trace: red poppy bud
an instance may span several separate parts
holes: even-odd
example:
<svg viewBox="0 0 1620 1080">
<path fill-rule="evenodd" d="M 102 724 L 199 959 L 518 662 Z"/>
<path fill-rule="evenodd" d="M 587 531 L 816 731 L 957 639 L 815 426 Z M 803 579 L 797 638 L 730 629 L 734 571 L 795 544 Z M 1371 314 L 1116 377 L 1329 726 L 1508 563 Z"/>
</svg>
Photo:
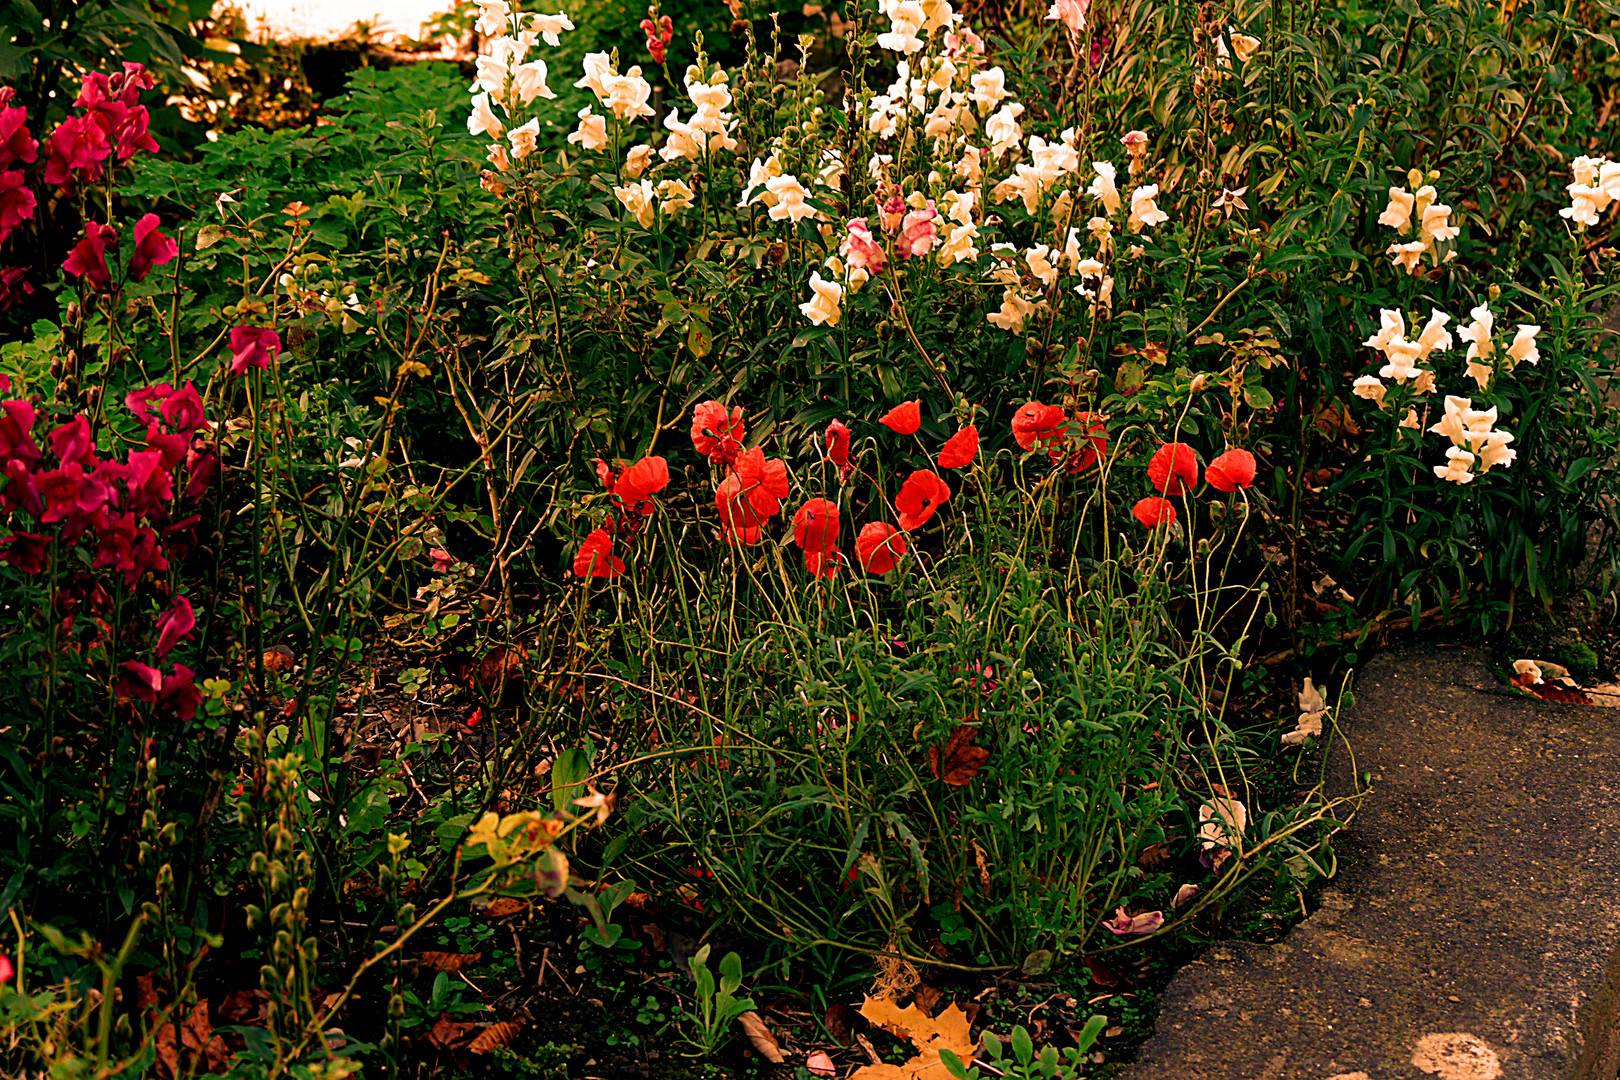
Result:
<svg viewBox="0 0 1620 1080">
<path fill-rule="evenodd" d="M 1137 502 L 1133 509 L 1133 514 L 1140 523 L 1151 529 L 1156 528 L 1160 525 L 1174 523 L 1177 519 L 1176 509 L 1167 499 L 1156 496 L 1144 498 Z"/>
<path fill-rule="evenodd" d="M 954 469 L 962 468 L 972 463 L 977 454 L 979 446 L 979 435 L 975 426 L 969 425 L 962 428 L 945 443 L 938 457 L 938 463 L 941 468 Z"/>
<path fill-rule="evenodd" d="M 880 422 L 900 435 L 910 435 L 919 430 L 921 421 L 920 412 L 920 399 L 902 403 L 895 407 L 880 418 Z"/>
<path fill-rule="evenodd" d="M 886 573 L 896 566 L 897 556 L 905 554 L 908 548 L 905 534 L 885 522 L 869 522 L 861 530 L 857 537 L 855 546 L 858 560 L 865 571 L 874 574 Z"/>
<path fill-rule="evenodd" d="M 1256 477 L 1257 469 L 1255 458 L 1249 451 L 1241 449 L 1229 449 L 1211 462 L 1205 472 L 1206 480 L 1218 490 L 1227 493 L 1250 487 Z"/>
<path fill-rule="evenodd" d="M 1195 451 L 1188 445 L 1177 442 L 1163 444 L 1151 458 L 1148 467 L 1148 475 L 1154 490 L 1163 495 L 1176 496 L 1198 485 L 1199 467 Z"/>
</svg>

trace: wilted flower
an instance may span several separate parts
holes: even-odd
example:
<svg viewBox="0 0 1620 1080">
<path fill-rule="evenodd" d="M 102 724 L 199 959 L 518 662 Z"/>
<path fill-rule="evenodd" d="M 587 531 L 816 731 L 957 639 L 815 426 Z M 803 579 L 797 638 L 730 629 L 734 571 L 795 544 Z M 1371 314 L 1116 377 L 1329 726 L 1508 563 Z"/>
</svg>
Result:
<svg viewBox="0 0 1620 1080">
<path fill-rule="evenodd" d="M 1239 845 L 1247 824 L 1247 811 L 1243 803 L 1235 799 L 1224 797 L 1217 797 L 1202 805 L 1199 812 L 1200 827 L 1199 836 L 1204 850 L 1220 847 L 1232 849 Z"/>
<path fill-rule="evenodd" d="M 1117 936 L 1137 936 L 1151 934 L 1163 925 L 1164 919 L 1162 911 L 1154 911 L 1131 915 L 1127 914 L 1126 909 L 1122 906 L 1117 908 L 1115 917 L 1103 923 L 1104 927 Z"/>
</svg>

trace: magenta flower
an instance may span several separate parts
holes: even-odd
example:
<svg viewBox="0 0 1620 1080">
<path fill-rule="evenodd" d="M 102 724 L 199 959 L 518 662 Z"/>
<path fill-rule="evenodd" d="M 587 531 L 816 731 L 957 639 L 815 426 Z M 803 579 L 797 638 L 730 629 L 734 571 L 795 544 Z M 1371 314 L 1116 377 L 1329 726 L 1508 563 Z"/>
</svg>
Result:
<svg viewBox="0 0 1620 1080">
<path fill-rule="evenodd" d="M 66 119 L 48 141 L 44 181 L 48 184 L 63 187 L 71 185 L 74 173 L 82 170 L 90 181 L 98 180 L 102 172 L 102 163 L 113 152 L 107 131 L 90 116 L 79 116 Z"/>
<path fill-rule="evenodd" d="M 36 416 L 31 402 L 20 400 L 11 400 L 0 404 L 0 458 L 17 458 L 31 461 L 39 459 L 40 453 L 30 434 Z"/>
<path fill-rule="evenodd" d="M 14 976 L 14 969 L 10 958 L 3 954 L 0 954 L 0 986 L 9 981 Z"/>
<path fill-rule="evenodd" d="M 184 387 L 171 393 L 161 406 L 162 416 L 172 430 L 188 435 L 192 434 L 205 423 L 203 402 L 194 384 L 189 379 Z"/>
<path fill-rule="evenodd" d="M 184 665 L 176 663 L 172 674 L 163 678 L 158 697 L 159 702 L 173 709 L 181 721 L 190 722 L 195 718 L 196 710 L 202 700 L 202 695 L 194 682 L 194 672 Z"/>
<path fill-rule="evenodd" d="M 33 286 L 24 279 L 27 272 L 26 268 L 15 267 L 0 270 L 0 312 L 7 311 L 24 297 L 33 293 Z"/>
<path fill-rule="evenodd" d="M 15 162 L 32 163 L 36 161 L 38 144 L 26 126 L 27 112 L 25 107 L 0 107 L 0 168 L 7 167 Z"/>
<path fill-rule="evenodd" d="M 45 511 L 40 517 L 41 523 L 57 522 L 75 511 L 85 514 L 93 514 L 107 502 L 107 488 L 94 477 L 87 474 L 79 461 L 69 461 L 58 469 L 40 473 L 36 480 L 38 491 L 45 504 Z"/>
<path fill-rule="evenodd" d="M 8 481 L 4 489 L 0 491 L 0 501 L 9 512 L 21 509 L 36 517 L 43 513 L 43 502 L 37 489 L 34 476 L 26 462 L 16 457 L 5 461 L 4 474 Z"/>
<path fill-rule="evenodd" d="M 186 462 L 189 475 L 183 495 L 188 500 L 200 498 L 219 471 L 219 459 L 212 451 L 193 449 L 188 451 Z"/>
<path fill-rule="evenodd" d="M 129 493 L 128 508 L 139 514 L 144 514 L 160 502 L 173 500 L 172 478 L 164 463 L 164 455 L 160 450 L 133 451 L 127 457 L 128 477 L 126 484 Z"/>
<path fill-rule="evenodd" d="M 278 334 L 273 329 L 239 326 L 232 329 L 230 337 L 230 346 L 232 351 L 231 374 L 242 375 L 250 368 L 267 369 L 282 347 Z"/>
<path fill-rule="evenodd" d="M 158 230 L 159 219 L 156 214 L 148 213 L 137 222 L 134 229 L 135 249 L 130 257 L 129 270 L 131 279 L 137 282 L 144 280 L 153 266 L 167 264 L 177 257 L 178 249 L 177 242 Z M 0 227 L 4 219 L 0 218 Z"/>
<path fill-rule="evenodd" d="M 155 702 L 163 684 L 163 677 L 158 669 L 135 660 L 130 660 L 121 665 L 122 673 L 114 687 L 116 695 L 149 703 Z"/>
<path fill-rule="evenodd" d="M 16 532 L 0 542 L 0 560 L 28 574 L 36 575 L 46 570 L 51 542 L 49 537 L 25 532 Z"/>
<path fill-rule="evenodd" d="M 181 433 L 167 433 L 160 431 L 159 426 L 154 423 L 147 428 L 147 449 L 162 454 L 162 470 L 169 471 L 185 460 L 189 449 L 189 436 Z"/>
<path fill-rule="evenodd" d="M 118 235 L 116 230 L 109 225 L 89 221 L 86 225 L 86 236 L 73 249 L 63 265 L 64 271 L 73 276 L 86 278 L 95 289 L 108 289 L 111 284 L 111 278 L 105 255 L 106 248 L 110 245 L 116 246 Z"/>
<path fill-rule="evenodd" d="M 75 462 L 93 469 L 99 463 L 94 453 L 95 445 L 88 419 L 81 414 L 52 431 L 48 437 L 52 450 L 62 463 Z"/>
<path fill-rule="evenodd" d="M 21 225 L 22 221 L 33 217 L 36 204 L 35 194 L 24 184 L 25 176 L 21 170 L 0 172 L 0 243 L 8 234 Z"/>
<path fill-rule="evenodd" d="M 176 596 L 170 607 L 158 620 L 157 625 L 159 636 L 156 648 L 156 654 L 160 660 L 166 657 L 180 640 L 190 635 L 196 624 L 193 607 L 185 596 Z"/>
<path fill-rule="evenodd" d="M 138 100 L 141 91 L 155 88 L 155 79 L 141 63 L 124 61 L 122 66 L 124 70 L 121 77 L 115 77 L 121 100 L 127 105 L 134 105 Z"/>
</svg>

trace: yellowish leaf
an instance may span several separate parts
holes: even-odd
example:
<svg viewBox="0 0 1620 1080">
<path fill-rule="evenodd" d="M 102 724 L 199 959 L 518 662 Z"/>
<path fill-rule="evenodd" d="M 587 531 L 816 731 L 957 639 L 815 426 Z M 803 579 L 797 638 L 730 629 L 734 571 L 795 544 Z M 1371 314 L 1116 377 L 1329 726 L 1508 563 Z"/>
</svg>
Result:
<svg viewBox="0 0 1620 1080">
<path fill-rule="evenodd" d="M 892 999 L 867 998 L 860 1011 L 869 1022 L 881 1025 L 911 1041 L 919 1052 L 915 1057 L 901 1065 L 877 1064 L 864 1067 L 853 1074 L 852 1080 L 948 1080 L 950 1073 L 940 1058 L 940 1049 L 949 1049 L 964 1062 L 971 1062 L 977 1053 L 978 1043 L 971 1035 L 971 1024 L 965 1013 L 954 1003 L 932 1019 L 915 1004 L 901 1010 Z"/>
<path fill-rule="evenodd" d="M 784 1062 L 784 1057 L 776 1039 L 756 1012 L 751 1010 L 738 1015 L 737 1020 L 755 1049 L 768 1061 L 779 1064 Z"/>
</svg>

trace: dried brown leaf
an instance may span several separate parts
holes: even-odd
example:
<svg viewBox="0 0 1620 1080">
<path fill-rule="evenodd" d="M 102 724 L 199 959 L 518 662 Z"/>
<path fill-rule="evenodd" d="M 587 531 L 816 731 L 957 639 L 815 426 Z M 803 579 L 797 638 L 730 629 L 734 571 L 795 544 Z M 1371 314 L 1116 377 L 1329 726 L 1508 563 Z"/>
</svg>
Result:
<svg viewBox="0 0 1620 1080">
<path fill-rule="evenodd" d="M 824 1020 L 829 1033 L 840 1046 L 847 1047 L 851 1044 L 854 1025 L 855 1012 L 848 1004 L 836 1003 L 828 1007 Z"/>
<path fill-rule="evenodd" d="M 777 1040 L 757 1013 L 751 1010 L 738 1015 L 737 1020 L 755 1049 L 767 1060 L 775 1064 L 784 1063 L 784 1058 Z"/>
<path fill-rule="evenodd" d="M 523 1024 L 521 1020 L 495 1023 L 485 1028 L 471 1043 L 468 1048 L 473 1054 L 487 1054 L 499 1047 L 509 1046 L 522 1030 Z"/>
<path fill-rule="evenodd" d="M 470 953 L 459 953 L 435 951 L 423 951 L 418 957 L 420 964 L 434 970 L 453 974 L 473 967 L 483 959 L 484 954 L 480 952 Z"/>
<path fill-rule="evenodd" d="M 442 1016 L 428 1033 L 426 1038 L 429 1043 L 443 1049 L 451 1049 L 463 1046 L 472 1038 L 478 1027 L 476 1023 L 451 1021 L 447 1016 Z"/>
<path fill-rule="evenodd" d="M 965 786 L 980 773 L 989 756 L 988 749 L 972 745 L 977 733 L 976 729 L 965 725 L 957 725 L 942 748 L 932 746 L 927 753 L 931 772 L 938 779 L 951 786 Z"/>
<path fill-rule="evenodd" d="M 864 1067 L 853 1074 L 852 1080 L 946 1080 L 951 1075 L 938 1054 L 941 1049 L 949 1049 L 965 1062 L 971 1060 L 977 1053 L 978 1041 L 971 1037 L 971 1024 L 965 1013 L 953 1003 L 937 1017 L 930 1018 L 915 1005 L 900 1009 L 892 1000 L 884 998 L 867 998 L 860 1011 L 869 1022 L 879 1024 L 911 1041 L 919 1053 L 902 1065 L 876 1064 Z"/>
</svg>

